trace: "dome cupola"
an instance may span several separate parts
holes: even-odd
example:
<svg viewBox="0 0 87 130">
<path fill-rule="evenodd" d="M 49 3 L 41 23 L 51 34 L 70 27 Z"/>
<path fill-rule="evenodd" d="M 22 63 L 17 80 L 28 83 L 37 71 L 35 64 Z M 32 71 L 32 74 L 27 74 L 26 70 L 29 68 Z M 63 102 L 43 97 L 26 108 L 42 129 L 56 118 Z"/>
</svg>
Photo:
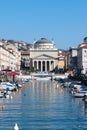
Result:
<svg viewBox="0 0 87 130">
<path fill-rule="evenodd" d="M 50 49 L 54 48 L 54 43 L 53 42 L 48 40 L 45 38 L 41 38 L 41 39 L 35 42 L 34 44 L 34 48 L 43 49 Z"/>
</svg>

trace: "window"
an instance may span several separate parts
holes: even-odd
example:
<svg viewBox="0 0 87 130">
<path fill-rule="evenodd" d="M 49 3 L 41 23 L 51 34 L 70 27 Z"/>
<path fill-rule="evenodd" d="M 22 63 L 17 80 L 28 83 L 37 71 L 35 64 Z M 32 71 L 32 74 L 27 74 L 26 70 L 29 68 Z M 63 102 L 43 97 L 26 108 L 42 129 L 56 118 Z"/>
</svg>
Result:
<svg viewBox="0 0 87 130">
<path fill-rule="evenodd" d="M 85 53 L 87 53 L 87 50 L 84 50 Z"/>
</svg>

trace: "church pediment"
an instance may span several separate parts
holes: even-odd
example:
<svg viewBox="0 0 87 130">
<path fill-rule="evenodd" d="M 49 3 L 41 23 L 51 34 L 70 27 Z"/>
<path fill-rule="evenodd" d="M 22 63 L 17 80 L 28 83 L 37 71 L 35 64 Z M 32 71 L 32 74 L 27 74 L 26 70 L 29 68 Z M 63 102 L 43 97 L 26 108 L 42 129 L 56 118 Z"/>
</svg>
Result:
<svg viewBox="0 0 87 130">
<path fill-rule="evenodd" d="M 35 59 L 53 59 L 55 58 L 44 54 L 43 55 L 39 55 L 39 56 L 32 58 Z"/>
</svg>

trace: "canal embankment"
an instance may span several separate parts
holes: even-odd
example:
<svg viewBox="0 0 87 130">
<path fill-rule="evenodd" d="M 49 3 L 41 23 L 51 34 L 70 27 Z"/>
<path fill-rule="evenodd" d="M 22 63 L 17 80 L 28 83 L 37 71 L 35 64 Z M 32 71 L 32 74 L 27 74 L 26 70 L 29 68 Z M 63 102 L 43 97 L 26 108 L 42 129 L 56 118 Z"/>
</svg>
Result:
<svg viewBox="0 0 87 130">
<path fill-rule="evenodd" d="M 31 79 L 32 80 L 37 78 L 35 77 L 43 77 L 41 76 L 48 78 L 46 77 L 50 77 L 51 80 L 54 80 L 59 78 L 63 78 L 63 79 L 68 77 L 68 75 L 64 74 L 57 74 L 51 73 L 45 74 L 37 73 L 33 73 L 29 75 L 19 75 L 18 78 L 21 79 L 26 80 L 27 79 Z"/>
</svg>

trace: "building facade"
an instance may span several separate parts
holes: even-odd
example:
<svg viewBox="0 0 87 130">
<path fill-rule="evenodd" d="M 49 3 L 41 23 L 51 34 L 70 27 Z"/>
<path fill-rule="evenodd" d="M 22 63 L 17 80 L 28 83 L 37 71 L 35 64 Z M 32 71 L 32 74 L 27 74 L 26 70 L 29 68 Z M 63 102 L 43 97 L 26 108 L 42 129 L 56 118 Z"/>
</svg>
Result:
<svg viewBox="0 0 87 130">
<path fill-rule="evenodd" d="M 78 68 L 81 72 L 82 70 L 82 73 L 85 73 L 83 74 L 87 73 L 87 42 L 86 41 L 82 43 L 78 46 Z"/>
<path fill-rule="evenodd" d="M 30 66 L 30 51 L 28 50 L 24 50 L 26 51 L 21 51 L 21 68 L 29 68 Z"/>
<path fill-rule="evenodd" d="M 13 70 L 14 72 L 16 65 L 16 59 L 15 55 L 4 47 L 5 46 L 0 45 L 0 70 L 7 69 L 7 68 Z"/>
<path fill-rule="evenodd" d="M 9 55 L 9 51 L 2 46 L 0 44 L 0 70 L 2 70 L 9 67 L 9 61 L 10 59 Z"/>
<path fill-rule="evenodd" d="M 58 72 L 60 72 L 60 73 L 65 71 L 66 69 L 66 68 L 65 65 L 66 67 L 65 62 L 65 54 L 66 54 L 64 50 L 59 50 L 58 53 Z"/>
<path fill-rule="evenodd" d="M 72 70 L 77 69 L 77 48 L 72 47 L 69 49 L 70 57 L 70 69 Z"/>
<path fill-rule="evenodd" d="M 41 38 L 41 39 L 37 41 L 34 43 L 32 48 L 30 48 L 30 58 L 31 66 L 35 68 L 37 70 L 42 72 L 43 71 L 51 71 L 55 69 L 58 65 L 58 50 L 59 49 L 55 48 L 55 45 L 53 41 L 50 41 L 45 38 Z"/>
<path fill-rule="evenodd" d="M 5 44 L 4 47 L 8 50 L 14 54 L 15 58 L 15 69 L 16 71 L 20 71 L 21 61 L 21 51 L 19 51 L 17 47 L 13 44 L 7 43 L 9 44 Z"/>
</svg>

